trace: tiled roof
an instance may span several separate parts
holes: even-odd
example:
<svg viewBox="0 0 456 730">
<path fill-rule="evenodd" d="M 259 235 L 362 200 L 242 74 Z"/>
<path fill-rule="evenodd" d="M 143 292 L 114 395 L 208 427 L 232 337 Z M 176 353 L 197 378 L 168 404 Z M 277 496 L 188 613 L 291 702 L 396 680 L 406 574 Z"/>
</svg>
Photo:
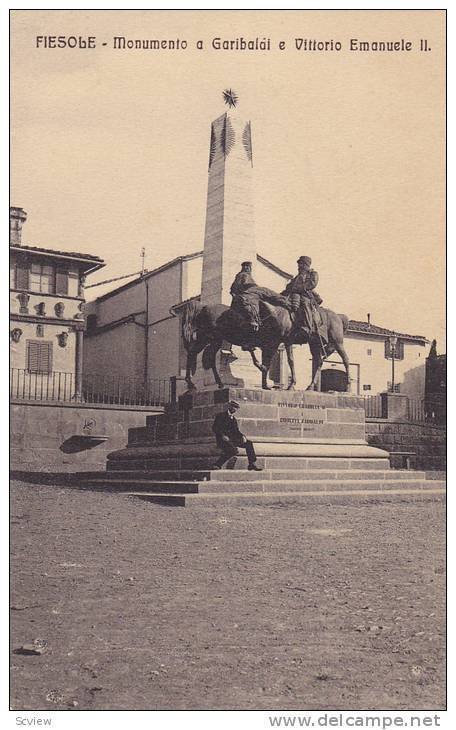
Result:
<svg viewBox="0 0 456 730">
<path fill-rule="evenodd" d="M 83 259 L 100 263 L 104 263 L 103 259 L 99 257 L 92 254 L 88 254 L 77 252 L 61 251 L 53 249 L 49 249 L 41 247 L 30 246 L 22 245 L 12 246 L 10 247 L 18 252 L 23 250 L 30 251 L 47 254 L 70 257 L 74 258 Z"/>
<path fill-rule="evenodd" d="M 425 337 L 421 335 L 414 335 L 402 333 L 365 322 L 354 320 L 349 320 L 348 330 L 351 332 L 356 332 L 369 334 L 383 336 L 390 336 L 394 335 L 402 339 L 407 339 L 417 341 L 426 341 Z"/>
<path fill-rule="evenodd" d="M 120 286 L 115 288 L 104 294 L 97 297 L 97 301 L 102 301 L 116 295 L 125 289 L 126 289 L 173 266 L 178 263 L 203 256 L 203 251 L 198 251 L 193 253 L 179 256 L 165 263 L 150 271 L 145 271 L 144 274 L 138 276 L 134 279 Z M 256 259 L 288 280 L 293 276 L 284 271 L 264 257 L 258 254 Z M 182 302 L 175 306 L 180 306 L 184 303 Z"/>
<path fill-rule="evenodd" d="M 196 252 L 196 253 L 179 256 L 154 269 L 149 271 L 145 270 L 143 274 L 140 274 L 134 279 L 101 295 L 94 300 L 100 302 L 117 295 L 121 292 L 169 268 L 183 261 L 185 261 L 202 256 L 202 252 Z"/>
</svg>

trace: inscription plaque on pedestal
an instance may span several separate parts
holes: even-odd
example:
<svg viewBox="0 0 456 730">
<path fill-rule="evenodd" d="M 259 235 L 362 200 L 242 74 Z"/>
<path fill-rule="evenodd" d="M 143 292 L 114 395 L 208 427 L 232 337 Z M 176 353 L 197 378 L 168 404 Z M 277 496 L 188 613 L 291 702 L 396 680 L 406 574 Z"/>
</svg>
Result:
<svg viewBox="0 0 456 730">
<path fill-rule="evenodd" d="M 386 453 L 367 445 L 365 438 L 365 417 L 362 397 L 343 394 L 329 394 L 306 391 L 269 391 L 241 388 L 225 388 L 216 391 L 188 392 L 179 398 L 178 402 L 167 406 L 164 415 L 148 416 L 146 428 L 130 429 L 128 448 L 109 456 L 110 460 L 142 459 L 144 464 L 156 468 L 167 466 L 192 467 L 196 464 L 211 468 L 219 455 L 212 429 L 215 416 L 227 408 L 229 400 L 235 400 L 241 404 L 236 416 L 241 431 L 254 442 L 258 457 L 345 459 L 386 459 Z M 240 455 L 241 464 L 244 456 Z"/>
</svg>

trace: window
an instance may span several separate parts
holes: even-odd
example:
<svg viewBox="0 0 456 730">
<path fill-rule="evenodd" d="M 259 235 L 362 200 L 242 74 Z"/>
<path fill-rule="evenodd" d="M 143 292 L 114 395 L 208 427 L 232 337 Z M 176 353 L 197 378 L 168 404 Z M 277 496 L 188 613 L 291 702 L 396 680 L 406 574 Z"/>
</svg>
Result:
<svg viewBox="0 0 456 730">
<path fill-rule="evenodd" d="M 45 293 L 54 293 L 54 268 L 50 265 L 38 263 L 32 263 L 30 269 L 30 290 Z"/>
<path fill-rule="evenodd" d="M 23 260 L 19 259 L 15 261 L 11 261 L 10 266 L 10 284 L 11 288 L 21 290 L 29 290 L 29 272 L 27 263 Z"/>
<path fill-rule="evenodd" d="M 27 342 L 26 356 L 28 372 L 39 373 L 52 373 L 52 342 L 40 342 L 29 340 Z"/>
<path fill-rule="evenodd" d="M 372 349 L 368 348 L 367 350 L 367 354 L 368 356 L 372 356 Z"/>
<path fill-rule="evenodd" d="M 79 296 L 79 276 L 77 271 L 68 271 L 68 290 L 67 292 L 68 296 L 77 297 Z"/>
<path fill-rule="evenodd" d="M 71 271 L 60 266 L 56 268 L 53 264 L 39 263 L 35 262 L 31 263 L 26 260 L 20 258 L 10 262 L 10 285 L 12 289 L 27 290 L 43 293 L 77 297 L 79 294 L 79 275 L 77 270 Z"/>
<path fill-rule="evenodd" d="M 396 383 L 394 387 L 394 392 L 396 393 L 400 393 L 400 388 L 401 384 L 400 383 Z M 391 381 L 387 381 L 387 390 L 388 392 L 392 392 L 392 383 Z"/>
<path fill-rule="evenodd" d="M 371 385 L 369 384 L 364 384 L 363 387 L 363 391 L 370 391 L 371 389 Z"/>
<path fill-rule="evenodd" d="M 40 324 L 37 324 L 36 329 L 36 336 L 39 337 L 44 337 L 44 325 Z"/>
<path fill-rule="evenodd" d="M 68 295 L 68 271 L 57 267 L 56 273 L 55 284 L 55 294 Z"/>
<path fill-rule="evenodd" d="M 404 342 L 398 339 L 395 349 L 395 360 L 400 360 L 404 359 Z M 391 345 L 388 338 L 385 341 L 385 359 L 392 359 L 392 352 Z"/>
</svg>

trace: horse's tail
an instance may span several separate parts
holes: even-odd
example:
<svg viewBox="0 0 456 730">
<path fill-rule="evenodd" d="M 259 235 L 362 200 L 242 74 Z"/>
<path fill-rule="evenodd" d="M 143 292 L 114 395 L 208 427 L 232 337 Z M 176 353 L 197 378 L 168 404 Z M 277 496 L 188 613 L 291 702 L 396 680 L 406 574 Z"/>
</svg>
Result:
<svg viewBox="0 0 456 730">
<path fill-rule="evenodd" d="M 349 319 L 345 314 L 341 314 L 339 315 L 342 322 L 343 328 L 343 333 L 345 334 L 348 328 L 349 323 Z"/>
<path fill-rule="evenodd" d="M 196 301 L 189 301 L 185 306 L 183 312 L 181 329 L 184 346 L 188 353 L 192 343 L 196 337 L 196 318 L 202 306 Z"/>
<path fill-rule="evenodd" d="M 195 301 L 189 301 L 185 306 L 183 312 L 181 330 L 183 343 L 187 354 L 187 364 L 192 375 L 196 374 L 197 364 L 197 352 L 192 346 L 197 337 L 197 324 L 196 319 L 201 309 L 201 305 Z"/>
</svg>

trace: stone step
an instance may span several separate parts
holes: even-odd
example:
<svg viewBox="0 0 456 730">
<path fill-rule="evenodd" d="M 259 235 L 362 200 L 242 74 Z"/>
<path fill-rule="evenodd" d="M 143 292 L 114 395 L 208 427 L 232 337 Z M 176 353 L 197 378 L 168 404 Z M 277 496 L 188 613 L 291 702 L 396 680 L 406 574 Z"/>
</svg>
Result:
<svg viewBox="0 0 456 730">
<path fill-rule="evenodd" d="M 335 492 L 310 491 L 291 492 L 293 491 L 226 493 L 227 492 L 200 494 L 168 494 L 149 492 L 127 492 L 126 496 L 144 500 L 162 506 L 200 507 L 241 506 L 265 506 L 269 505 L 280 506 L 305 504 L 309 502 L 325 504 L 345 504 L 354 502 L 405 501 L 443 501 L 445 497 L 445 489 L 435 487 L 430 489 L 409 488 L 403 489 L 346 489 Z"/>
<path fill-rule="evenodd" d="M 185 494 L 261 493 L 317 491 L 322 492 L 338 492 L 346 490 L 406 490 L 410 489 L 421 490 L 430 490 L 443 487 L 445 483 L 434 480 L 419 479 L 411 480 L 397 480 L 393 479 L 375 480 L 290 480 L 224 481 L 211 480 L 196 482 L 155 480 L 151 479 L 127 478 L 115 479 L 111 477 L 103 479 L 88 479 L 83 483 L 87 487 L 122 492 L 143 492 Z"/>
<path fill-rule="evenodd" d="M 143 479 L 173 481 L 237 481 L 294 480 L 297 475 L 296 470 L 290 469 L 280 469 L 276 470 L 266 469 L 260 472 L 237 469 L 209 470 L 115 470 L 90 474 L 80 473 L 82 480 L 88 477 L 101 480 L 134 479 Z M 299 479 L 304 481 L 322 479 L 328 480 L 349 479 L 359 479 L 378 480 L 391 479 L 407 481 L 426 478 L 426 473 L 422 471 L 402 470 L 371 470 L 351 469 L 330 471 L 314 469 L 300 472 Z"/>
<path fill-rule="evenodd" d="M 389 458 L 345 458 L 323 457 L 298 457 L 276 456 L 258 456 L 257 463 L 262 469 L 304 471 L 313 469 L 326 470 L 349 470 L 358 469 L 383 471 L 390 469 Z M 124 458 L 108 459 L 107 468 L 108 472 L 115 471 L 212 471 L 220 452 L 214 450 L 214 455 L 206 457 L 158 458 L 136 457 L 135 450 L 131 448 L 132 454 Z M 232 458 L 228 463 L 229 468 L 247 469 L 248 462 L 245 456 L 240 455 Z M 124 452 L 128 452 L 127 448 Z"/>
</svg>

